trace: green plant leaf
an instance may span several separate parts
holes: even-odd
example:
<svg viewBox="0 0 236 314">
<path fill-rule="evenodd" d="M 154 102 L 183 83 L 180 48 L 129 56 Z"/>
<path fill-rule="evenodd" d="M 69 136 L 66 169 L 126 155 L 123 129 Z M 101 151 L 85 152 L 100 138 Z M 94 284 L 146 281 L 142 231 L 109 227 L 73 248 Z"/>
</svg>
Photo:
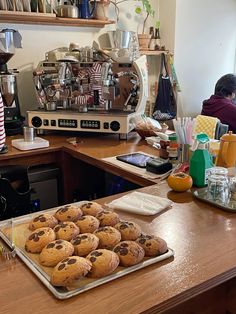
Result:
<svg viewBox="0 0 236 314">
<path fill-rule="evenodd" d="M 137 14 L 141 14 L 142 13 L 142 9 L 140 7 L 136 7 L 135 10 L 136 15 Z"/>
<path fill-rule="evenodd" d="M 155 28 L 158 29 L 160 28 L 160 21 L 159 20 L 155 22 Z"/>
</svg>

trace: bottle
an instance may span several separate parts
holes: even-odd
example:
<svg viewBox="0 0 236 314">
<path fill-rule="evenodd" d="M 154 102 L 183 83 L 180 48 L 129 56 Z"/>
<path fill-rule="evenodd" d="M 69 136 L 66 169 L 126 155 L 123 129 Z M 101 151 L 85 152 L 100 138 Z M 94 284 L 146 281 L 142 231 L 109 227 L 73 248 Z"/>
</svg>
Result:
<svg viewBox="0 0 236 314">
<path fill-rule="evenodd" d="M 208 175 L 209 170 L 208 169 L 214 166 L 213 164 L 211 155 L 206 147 L 209 141 L 208 135 L 204 134 L 198 134 L 196 138 L 197 142 L 198 143 L 197 148 L 192 154 L 192 156 L 190 160 L 190 166 L 189 173 L 193 180 L 193 185 L 197 186 L 198 187 L 204 187 L 207 185 Z"/>
<path fill-rule="evenodd" d="M 159 154 L 160 158 L 167 159 L 169 158 L 169 155 L 167 149 L 169 145 L 169 140 L 165 141 L 167 140 L 160 140 L 160 144 L 161 148 L 160 147 Z"/>
<path fill-rule="evenodd" d="M 174 163 L 178 161 L 178 152 L 179 144 L 177 142 L 177 138 L 176 134 L 172 134 L 174 135 L 169 135 L 169 147 L 168 145 L 167 149 L 169 160 L 172 163 Z"/>
<path fill-rule="evenodd" d="M 161 42 L 159 28 L 155 28 L 155 37 L 154 35 L 155 41 L 155 50 L 160 50 L 161 48 Z"/>
<path fill-rule="evenodd" d="M 150 33 L 151 37 L 149 45 L 149 50 L 155 50 L 155 40 L 154 33 L 154 29 L 155 28 L 151 27 L 150 28 L 149 35 Z"/>
</svg>

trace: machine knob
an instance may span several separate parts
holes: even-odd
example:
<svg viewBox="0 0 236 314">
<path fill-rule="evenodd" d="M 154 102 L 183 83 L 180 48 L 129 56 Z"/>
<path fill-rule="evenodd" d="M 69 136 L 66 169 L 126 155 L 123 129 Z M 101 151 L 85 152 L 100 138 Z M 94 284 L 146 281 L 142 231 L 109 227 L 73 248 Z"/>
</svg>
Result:
<svg viewBox="0 0 236 314">
<path fill-rule="evenodd" d="M 33 126 L 37 128 L 41 126 L 42 124 L 42 119 L 40 117 L 36 116 L 34 116 L 31 121 Z"/>
<path fill-rule="evenodd" d="M 110 127 L 112 131 L 118 131 L 120 128 L 120 123 L 117 121 L 113 121 L 110 123 Z"/>
</svg>

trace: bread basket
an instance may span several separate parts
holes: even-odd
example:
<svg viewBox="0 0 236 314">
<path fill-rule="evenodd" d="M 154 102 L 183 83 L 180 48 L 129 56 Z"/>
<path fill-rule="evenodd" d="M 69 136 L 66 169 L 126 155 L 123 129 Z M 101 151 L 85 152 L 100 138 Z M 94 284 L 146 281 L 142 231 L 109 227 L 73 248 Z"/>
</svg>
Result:
<svg viewBox="0 0 236 314">
<path fill-rule="evenodd" d="M 161 123 L 161 129 L 151 128 L 150 129 L 140 128 L 136 127 L 135 129 L 138 134 L 139 134 L 141 138 L 144 138 L 152 136 L 157 136 L 156 132 L 166 133 L 165 132 L 167 131 L 168 127 L 164 122 L 162 125 Z"/>
</svg>

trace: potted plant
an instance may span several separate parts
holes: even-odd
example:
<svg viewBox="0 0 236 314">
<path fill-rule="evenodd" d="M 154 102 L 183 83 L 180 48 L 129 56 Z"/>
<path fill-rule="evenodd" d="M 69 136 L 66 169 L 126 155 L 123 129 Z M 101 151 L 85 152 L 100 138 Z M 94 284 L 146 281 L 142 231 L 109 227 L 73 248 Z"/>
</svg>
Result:
<svg viewBox="0 0 236 314">
<path fill-rule="evenodd" d="M 135 1 L 140 2 L 140 6 L 139 4 L 135 9 L 135 13 L 139 15 L 144 15 L 143 21 L 142 24 L 142 32 L 138 34 L 139 44 L 141 49 L 146 50 L 147 50 L 150 42 L 151 36 L 150 34 L 145 33 L 147 20 L 150 16 L 153 17 L 155 16 L 155 12 L 151 5 L 150 0 L 137 0 Z M 115 5 L 116 9 L 117 20 L 118 20 L 119 10 L 118 5 L 124 2 L 129 1 L 127 0 L 110 0 L 111 3 Z M 155 28 L 159 29 L 160 23 L 161 22 L 157 21 L 155 23 Z"/>
</svg>

